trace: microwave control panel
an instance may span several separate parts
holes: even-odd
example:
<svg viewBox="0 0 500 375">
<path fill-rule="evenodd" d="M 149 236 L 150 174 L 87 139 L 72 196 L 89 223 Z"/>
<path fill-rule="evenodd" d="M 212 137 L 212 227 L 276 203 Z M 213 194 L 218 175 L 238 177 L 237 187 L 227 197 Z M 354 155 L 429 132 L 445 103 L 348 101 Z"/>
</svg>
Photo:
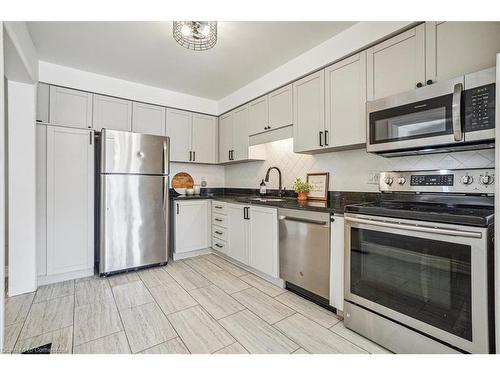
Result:
<svg viewBox="0 0 500 375">
<path fill-rule="evenodd" d="M 483 86 L 472 88 L 465 91 L 465 131 L 473 131 L 491 129 L 495 128 L 495 84 L 489 84 Z"/>
</svg>

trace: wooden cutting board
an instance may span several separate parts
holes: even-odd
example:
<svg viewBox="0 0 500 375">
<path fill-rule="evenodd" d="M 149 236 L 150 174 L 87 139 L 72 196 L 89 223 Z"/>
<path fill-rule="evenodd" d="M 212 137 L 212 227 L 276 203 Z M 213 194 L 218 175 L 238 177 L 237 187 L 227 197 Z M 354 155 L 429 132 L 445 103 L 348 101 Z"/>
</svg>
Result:
<svg viewBox="0 0 500 375">
<path fill-rule="evenodd" d="M 193 188 L 194 182 L 194 181 L 191 175 L 185 172 L 178 172 L 173 178 L 171 184 L 173 189 L 178 188 Z"/>
</svg>

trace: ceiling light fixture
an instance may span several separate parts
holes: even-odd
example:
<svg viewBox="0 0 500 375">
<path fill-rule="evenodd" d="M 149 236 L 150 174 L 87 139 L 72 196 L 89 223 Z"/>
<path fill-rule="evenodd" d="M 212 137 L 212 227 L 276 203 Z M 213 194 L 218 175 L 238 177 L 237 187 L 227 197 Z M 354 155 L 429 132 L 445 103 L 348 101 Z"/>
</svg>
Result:
<svg viewBox="0 0 500 375">
<path fill-rule="evenodd" d="M 214 47 L 217 41 L 217 21 L 173 21 L 173 36 L 177 43 L 186 48 L 197 51 L 201 51 L 210 49 Z"/>
</svg>

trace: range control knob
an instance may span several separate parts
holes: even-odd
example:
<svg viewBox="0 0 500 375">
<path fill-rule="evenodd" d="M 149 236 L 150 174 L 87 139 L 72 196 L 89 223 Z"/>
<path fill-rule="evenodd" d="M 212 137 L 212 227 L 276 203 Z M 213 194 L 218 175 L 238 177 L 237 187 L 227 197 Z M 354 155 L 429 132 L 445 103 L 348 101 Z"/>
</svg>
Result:
<svg viewBox="0 0 500 375">
<path fill-rule="evenodd" d="M 493 176 L 489 175 L 483 175 L 485 176 L 481 176 L 480 180 L 481 184 L 485 185 L 489 185 L 493 183 L 494 179 Z"/>
<path fill-rule="evenodd" d="M 386 177 L 384 181 L 386 184 L 390 186 L 391 184 L 392 186 L 393 181 L 394 181 L 392 177 Z"/>
<path fill-rule="evenodd" d="M 473 177 L 468 175 L 464 175 L 461 177 L 461 181 L 464 185 L 468 185 L 472 183 L 474 179 L 473 178 Z"/>
<path fill-rule="evenodd" d="M 404 185 L 406 181 L 405 177 L 399 177 L 398 180 L 398 184 L 400 185 Z"/>
</svg>

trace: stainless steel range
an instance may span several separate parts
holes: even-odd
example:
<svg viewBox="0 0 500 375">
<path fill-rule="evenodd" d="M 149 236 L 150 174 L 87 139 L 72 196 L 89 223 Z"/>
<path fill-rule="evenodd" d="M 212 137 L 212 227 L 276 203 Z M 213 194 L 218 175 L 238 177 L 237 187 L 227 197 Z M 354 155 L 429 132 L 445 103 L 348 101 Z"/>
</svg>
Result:
<svg viewBox="0 0 500 375">
<path fill-rule="evenodd" d="M 398 353 L 442 353 L 451 352 L 494 353 L 493 263 L 494 169 L 472 169 L 407 172 L 387 172 L 380 175 L 381 201 L 345 207 L 345 325 L 349 328 Z"/>
</svg>

